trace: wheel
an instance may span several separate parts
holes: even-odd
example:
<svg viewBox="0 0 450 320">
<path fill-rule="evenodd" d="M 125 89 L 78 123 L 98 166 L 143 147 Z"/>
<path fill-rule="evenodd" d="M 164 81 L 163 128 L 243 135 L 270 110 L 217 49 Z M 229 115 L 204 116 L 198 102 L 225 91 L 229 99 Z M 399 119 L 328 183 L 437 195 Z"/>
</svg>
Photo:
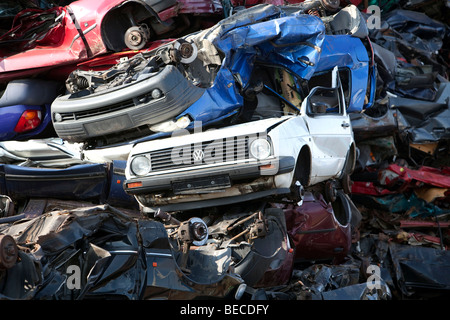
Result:
<svg viewBox="0 0 450 320">
<path fill-rule="evenodd" d="M 295 181 L 297 182 L 291 187 L 291 192 L 292 200 L 296 202 L 300 202 L 302 200 L 305 193 L 305 190 L 303 186 L 299 181 Z"/>
<path fill-rule="evenodd" d="M 346 194 L 351 194 L 352 184 L 352 182 L 349 174 L 344 174 L 343 178 L 341 179 L 341 183 L 343 190 Z"/>
<path fill-rule="evenodd" d="M 337 193 L 334 181 L 330 180 L 328 180 L 325 184 L 325 190 L 324 194 L 326 201 L 332 203 L 335 201 L 336 201 Z"/>
<path fill-rule="evenodd" d="M 129 28 L 126 32 L 124 36 L 124 40 L 127 47 L 132 50 L 139 50 L 143 48 L 146 44 L 148 40 L 149 36 L 149 32 L 144 28 L 135 26 Z"/>
<path fill-rule="evenodd" d="M 348 175 L 350 176 L 353 172 L 355 168 L 356 164 L 357 155 L 356 154 L 356 150 L 352 145 L 349 150 L 347 152 L 345 161 L 343 169 L 341 174 L 339 178 L 342 179 L 346 176 L 344 175 Z"/>
<path fill-rule="evenodd" d="M 8 269 L 12 267 L 13 267 L 17 260 L 18 256 L 18 249 L 17 245 L 15 241 L 11 236 L 7 235 L 0 235 L 0 269 Z"/>
<path fill-rule="evenodd" d="M 179 40 L 174 43 L 174 48 L 179 52 L 180 56 L 180 62 L 184 64 L 188 64 L 194 61 L 197 57 L 198 53 L 198 49 L 196 45 L 194 43 L 190 43 L 184 40 Z"/>
</svg>

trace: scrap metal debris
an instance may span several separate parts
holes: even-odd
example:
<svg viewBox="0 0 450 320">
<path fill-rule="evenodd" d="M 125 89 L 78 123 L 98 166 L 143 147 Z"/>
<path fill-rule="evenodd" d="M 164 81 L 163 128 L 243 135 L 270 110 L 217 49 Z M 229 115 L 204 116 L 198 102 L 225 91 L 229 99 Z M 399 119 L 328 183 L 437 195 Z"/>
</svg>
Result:
<svg viewBox="0 0 450 320">
<path fill-rule="evenodd" d="M 105 21 L 88 18 L 95 6 L 83 0 L 60 6 L 58 1 L 43 1 L 40 8 L 33 0 L 0 6 L 0 67 L 2 140 L 0 144 L 0 300 L 176 299 L 269 300 L 438 300 L 450 297 L 450 60 L 448 16 L 450 9 L 448 1 L 297 1 L 236 1 L 185 1 L 116 1 L 100 12 Z M 277 62 L 287 68 L 303 70 L 302 78 L 321 88 L 340 80 L 356 145 L 344 168 L 348 169 L 339 189 L 334 187 L 335 180 L 304 187 L 301 183 L 294 184 L 295 198 L 285 194 L 279 197 L 251 198 L 258 186 L 253 186 L 247 201 L 225 205 L 195 206 L 153 211 L 143 208 L 138 196 L 126 193 L 124 185 L 132 139 L 160 131 L 166 134 L 151 136 L 158 141 L 176 129 L 188 128 L 192 115 L 215 123 L 225 119 L 246 122 L 257 95 L 268 90 L 267 82 L 283 82 L 283 87 L 275 91 L 276 101 L 265 96 L 262 104 L 284 106 L 301 103 L 300 90 L 310 90 L 306 81 L 295 85 L 288 73 L 254 80 L 249 70 L 255 70 L 267 76 Z M 111 139 L 125 143 L 109 148 L 100 144 L 85 148 L 84 133 L 69 131 L 66 136 L 79 137 L 72 142 L 58 138 L 50 125 L 63 123 L 64 112 L 50 113 L 50 101 L 36 92 L 54 93 L 54 85 L 67 91 L 59 99 L 70 96 L 75 100 L 93 96 L 94 106 L 102 94 L 155 75 L 160 69 L 175 70 L 190 81 L 185 93 L 193 95 L 182 107 L 173 102 L 174 113 L 161 112 L 165 127 L 150 127 L 148 123 Z M 291 38 L 305 31 L 289 27 L 303 17 L 311 29 L 305 39 L 315 42 L 298 44 Z M 349 40 L 343 45 L 358 43 L 360 49 L 337 57 L 335 37 Z M 149 95 L 129 96 L 132 104 L 158 100 L 165 94 L 160 86 Z M 95 122 L 85 126 L 89 136 L 99 132 L 118 133 L 107 120 L 101 128 Z M 103 117 L 124 107 L 107 103 L 93 114 Z M 341 63 L 340 77 L 328 82 L 325 71 Z M 58 59 L 28 59 L 25 65 L 21 57 L 38 56 L 52 51 Z M 199 194 L 192 185 L 182 185 L 185 199 Z M 195 111 L 174 119 L 196 100 L 201 102 Z M 75 119 L 87 119 L 87 113 L 79 109 L 68 112 Z M 113 35 L 108 24 L 113 20 L 121 23 Z M 11 97 L 11 87 L 23 94 L 23 98 Z M 21 121 L 24 134 L 19 136 L 15 118 Z M 42 84 L 49 80 L 52 88 L 42 91 Z M 208 192 L 222 192 L 220 186 L 209 187 Z M 341 23 L 353 14 L 352 26 Z M 42 132 L 55 136 L 38 139 Z M 225 109 L 232 93 L 232 108 Z M 135 10 L 143 4 L 152 10 Z M 179 99 L 183 92 L 175 92 L 172 97 Z M 148 162 L 137 162 L 137 170 Z M 179 187 L 180 180 L 170 183 Z M 319 142 L 313 146 L 326 148 Z M 157 192 L 154 199 L 163 199 Z"/>
</svg>

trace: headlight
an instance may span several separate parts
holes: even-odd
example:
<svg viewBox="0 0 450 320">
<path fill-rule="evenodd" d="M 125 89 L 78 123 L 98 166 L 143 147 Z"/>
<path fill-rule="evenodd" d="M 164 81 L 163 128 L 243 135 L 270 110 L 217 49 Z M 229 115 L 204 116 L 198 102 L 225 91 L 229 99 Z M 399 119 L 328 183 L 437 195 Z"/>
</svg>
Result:
<svg viewBox="0 0 450 320">
<path fill-rule="evenodd" d="M 191 122 L 188 116 L 184 116 L 175 121 L 170 120 L 161 123 L 150 126 L 150 130 L 154 132 L 173 132 L 173 131 L 186 128 L 190 123 Z"/>
<path fill-rule="evenodd" d="M 268 140 L 264 139 L 256 139 L 251 143 L 250 148 L 250 154 L 255 158 L 259 160 L 261 160 L 265 159 L 270 156 L 271 152 L 271 146 Z"/>
<path fill-rule="evenodd" d="M 54 116 L 54 121 L 56 122 L 60 122 L 62 121 L 62 117 L 60 113 L 55 113 Z"/>
<path fill-rule="evenodd" d="M 130 168 L 134 174 L 139 176 L 144 175 L 150 172 L 151 170 L 151 163 L 149 159 L 147 157 L 143 156 L 136 156 L 131 162 Z"/>
<path fill-rule="evenodd" d="M 151 95 L 153 99 L 159 99 L 162 95 L 162 94 L 161 90 L 157 89 L 153 89 L 151 92 Z"/>
</svg>

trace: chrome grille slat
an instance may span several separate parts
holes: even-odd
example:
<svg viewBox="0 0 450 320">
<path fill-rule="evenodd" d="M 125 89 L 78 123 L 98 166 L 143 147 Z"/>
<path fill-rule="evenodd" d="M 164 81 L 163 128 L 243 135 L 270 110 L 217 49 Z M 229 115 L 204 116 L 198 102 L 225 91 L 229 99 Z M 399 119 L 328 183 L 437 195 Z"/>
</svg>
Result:
<svg viewBox="0 0 450 320">
<path fill-rule="evenodd" d="M 213 158 L 219 162 L 223 162 L 249 159 L 248 137 L 243 136 L 232 139 L 228 138 L 229 140 L 225 138 L 218 140 L 210 141 L 199 143 L 194 143 L 177 147 L 175 148 L 180 152 L 179 156 L 174 159 L 172 157 L 172 152 L 173 148 L 168 148 L 157 150 L 150 152 L 150 156 L 152 169 L 152 172 L 192 167 L 207 164 L 204 159 L 200 162 L 194 162 L 192 155 L 193 151 L 201 146 L 202 151 L 222 148 L 222 157 Z M 184 156 L 184 152 L 189 153 Z"/>
</svg>

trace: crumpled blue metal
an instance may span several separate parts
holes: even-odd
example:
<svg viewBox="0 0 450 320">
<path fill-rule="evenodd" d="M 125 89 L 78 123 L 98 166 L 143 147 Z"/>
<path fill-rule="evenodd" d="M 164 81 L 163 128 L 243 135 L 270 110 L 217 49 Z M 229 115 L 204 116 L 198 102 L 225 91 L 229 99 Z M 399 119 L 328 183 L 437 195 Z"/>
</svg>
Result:
<svg viewBox="0 0 450 320">
<path fill-rule="evenodd" d="M 370 62 L 367 51 L 360 39 L 349 35 L 326 35 L 323 42 L 321 56 L 315 72 L 330 70 L 335 66 L 345 66 L 345 68 L 351 69 L 351 79 L 350 88 L 351 92 L 348 104 L 347 112 L 359 112 L 363 109 L 368 108 L 372 105 L 376 81 L 375 77 L 368 81 L 369 77 L 376 76 L 375 71 L 369 72 Z M 371 86 L 369 103 L 365 104 L 366 93 L 369 82 Z"/>
<path fill-rule="evenodd" d="M 317 66 L 325 34 L 325 26 L 319 17 L 303 14 L 299 11 L 288 13 L 280 7 L 271 5 L 261 5 L 241 12 L 223 20 L 206 32 L 204 36 L 214 44 L 217 49 L 225 53 L 225 58 L 212 86 L 206 90 L 205 94 L 184 112 L 179 117 L 189 114 L 197 121 L 202 121 L 203 125 L 221 120 L 221 119 L 237 112 L 243 104 L 243 99 L 239 87 L 235 85 L 236 81 L 240 82 L 240 87 L 244 88 L 250 80 L 251 72 L 256 61 L 276 64 L 292 71 L 300 77 L 307 79 L 311 77 Z M 308 64 L 300 62 L 305 60 Z"/>
<path fill-rule="evenodd" d="M 350 69 L 352 74 L 350 99 L 347 112 L 360 112 L 363 108 L 371 106 L 364 104 L 368 82 L 370 62 L 367 50 L 360 39 L 349 35 L 327 35 L 325 25 L 319 17 L 306 14 L 298 8 L 291 6 L 257 5 L 222 20 L 213 27 L 185 38 L 195 37 L 208 40 L 220 51 L 224 54 L 223 61 L 212 86 L 206 89 L 202 97 L 195 102 L 177 117 L 190 116 L 192 122 L 186 129 L 191 129 L 200 122 L 205 126 L 217 123 L 238 113 L 245 102 L 241 91 L 248 86 L 255 63 L 261 63 L 285 68 L 300 77 L 308 81 L 316 71 L 330 70 L 336 65 Z M 165 136 L 171 133 L 157 133 L 135 141 L 134 143 L 155 139 Z"/>
</svg>

